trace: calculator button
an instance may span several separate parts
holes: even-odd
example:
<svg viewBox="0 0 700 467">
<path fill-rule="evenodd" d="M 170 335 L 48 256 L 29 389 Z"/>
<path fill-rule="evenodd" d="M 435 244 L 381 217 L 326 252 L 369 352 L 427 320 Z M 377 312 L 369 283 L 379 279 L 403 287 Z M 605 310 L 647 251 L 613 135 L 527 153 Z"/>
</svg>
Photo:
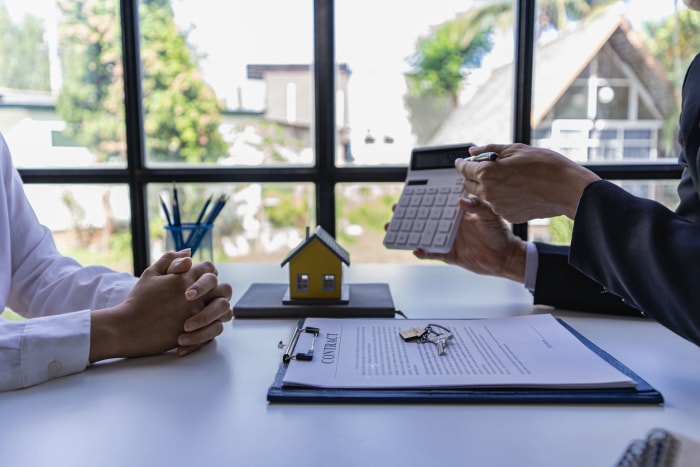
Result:
<svg viewBox="0 0 700 467">
<path fill-rule="evenodd" d="M 441 220 L 438 226 L 437 232 L 444 233 L 449 232 L 453 224 L 451 220 Z"/>
<path fill-rule="evenodd" d="M 400 230 L 401 225 L 401 221 L 399 220 L 394 220 L 389 224 L 388 231 L 391 232 L 395 232 Z"/>
<path fill-rule="evenodd" d="M 413 207 L 408 207 L 410 208 L 407 208 L 405 217 L 410 219 L 414 219 L 415 218 L 418 211 L 417 208 Z"/>
<path fill-rule="evenodd" d="M 401 222 L 401 231 L 408 232 L 410 232 L 412 229 L 413 225 L 413 221 L 409 219 L 406 219 Z"/>
<path fill-rule="evenodd" d="M 427 231 L 422 234 L 421 239 L 421 243 L 420 241 L 421 246 L 431 246 L 434 234 L 434 232 Z"/>
<path fill-rule="evenodd" d="M 437 233 L 439 234 L 436 234 L 433 240 L 433 246 L 440 247 L 445 246 L 447 241 L 447 235 L 442 233 Z"/>
<path fill-rule="evenodd" d="M 408 234 L 405 232 L 399 232 L 397 235 L 397 241 L 396 239 L 397 244 L 404 245 L 407 243 L 408 238 Z"/>
<path fill-rule="evenodd" d="M 408 244 L 413 245 L 418 245 L 420 241 L 421 235 L 421 234 L 414 231 L 414 232 L 409 235 Z"/>
<path fill-rule="evenodd" d="M 428 219 L 430 215 L 431 209 L 427 207 L 422 207 L 418 209 L 417 218 L 420 219 Z"/>
<path fill-rule="evenodd" d="M 422 205 L 425 206 L 431 206 L 434 204 L 435 198 L 433 195 L 427 195 L 423 198 Z"/>
<path fill-rule="evenodd" d="M 438 220 L 442 218 L 443 212 L 443 208 L 433 208 L 430 213 L 430 219 Z"/>
<path fill-rule="evenodd" d="M 447 196 L 445 195 L 440 195 L 436 196 L 434 205 L 437 206 L 445 206 L 447 203 Z"/>
<path fill-rule="evenodd" d="M 405 216 L 406 212 L 406 208 L 405 207 L 397 206 L 393 215 L 394 218 L 397 219 L 401 219 Z"/>
</svg>

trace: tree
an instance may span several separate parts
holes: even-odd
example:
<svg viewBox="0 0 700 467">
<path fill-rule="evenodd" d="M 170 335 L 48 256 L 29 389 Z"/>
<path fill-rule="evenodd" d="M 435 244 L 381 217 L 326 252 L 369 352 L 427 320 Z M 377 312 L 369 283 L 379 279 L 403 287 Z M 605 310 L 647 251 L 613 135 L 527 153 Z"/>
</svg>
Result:
<svg viewBox="0 0 700 467">
<path fill-rule="evenodd" d="M 656 21 L 646 22 L 642 28 L 648 47 L 663 69 L 667 71 L 668 77 L 676 87 L 680 88 L 687 66 L 695 55 L 700 51 L 700 35 L 696 34 L 700 27 L 700 19 L 694 11 L 687 9 L 679 10 L 675 15 Z"/>
<path fill-rule="evenodd" d="M 417 96 L 436 95 L 449 95 L 453 106 L 457 105 L 459 91 L 466 69 L 479 67 L 484 56 L 491 51 L 493 45 L 490 39 L 495 15 L 507 10 L 510 6 L 503 3 L 490 8 L 473 9 L 460 14 L 453 20 L 437 26 L 430 35 L 419 40 L 416 53 L 408 59 L 413 69 L 408 75 L 410 92 Z"/>
<path fill-rule="evenodd" d="M 418 40 L 416 53 L 408 59 L 413 69 L 408 75 L 410 90 L 414 95 L 449 95 L 455 107 L 457 99 L 461 84 L 468 69 L 479 67 L 485 55 L 489 53 L 493 46 L 491 38 L 494 27 L 498 25 L 513 25 L 513 2 L 509 0 L 497 0 L 459 14 L 452 20 L 435 27 L 428 36 Z M 569 22 L 585 19 L 618 0 L 542 0 L 538 3 L 536 36 L 540 37 L 545 30 L 561 31 L 566 28 Z"/>
<path fill-rule="evenodd" d="M 0 2 L 0 87 L 5 87 L 26 90 L 46 91 L 50 90 L 48 47 L 44 38 L 44 28 L 40 20 L 30 15 L 25 16 L 21 24 L 14 24 L 11 19 L 4 3 Z"/>
<path fill-rule="evenodd" d="M 144 125 L 147 151 L 154 160 L 195 162 L 214 161 L 226 153 L 226 145 L 218 130 L 221 106 L 211 88 L 205 84 L 198 71 L 195 58 L 188 47 L 185 36 L 177 30 L 169 0 L 145 0 L 140 2 L 141 44 L 143 67 Z M 79 142 L 94 151 L 100 160 L 124 159 L 125 149 L 123 67 L 121 57 L 121 32 L 119 27 L 118 0 L 60 0 L 59 5 L 64 16 L 61 26 L 61 36 L 64 83 L 57 102 L 57 110 L 67 123 L 67 132 Z"/>
</svg>

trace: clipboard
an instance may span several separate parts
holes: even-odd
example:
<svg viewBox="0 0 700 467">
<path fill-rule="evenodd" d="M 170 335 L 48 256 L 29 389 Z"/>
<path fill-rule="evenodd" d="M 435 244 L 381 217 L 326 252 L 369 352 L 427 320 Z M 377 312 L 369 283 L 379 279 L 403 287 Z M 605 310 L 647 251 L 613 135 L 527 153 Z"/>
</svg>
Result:
<svg viewBox="0 0 700 467">
<path fill-rule="evenodd" d="M 557 318 L 558 322 L 586 346 L 608 363 L 629 377 L 636 383 L 636 387 L 624 388 L 587 388 L 583 389 L 535 388 L 485 388 L 377 389 L 373 388 L 345 389 L 290 386 L 283 386 L 282 382 L 289 364 L 289 358 L 283 360 L 267 393 L 267 401 L 273 403 L 348 403 L 447 404 L 474 404 L 497 403 L 520 404 L 663 404 L 664 400 L 662 394 L 629 368 L 604 351 L 563 321 Z M 300 319 L 296 330 L 304 331 L 304 319 Z M 294 350 L 288 346 L 285 355 L 291 355 Z"/>
</svg>

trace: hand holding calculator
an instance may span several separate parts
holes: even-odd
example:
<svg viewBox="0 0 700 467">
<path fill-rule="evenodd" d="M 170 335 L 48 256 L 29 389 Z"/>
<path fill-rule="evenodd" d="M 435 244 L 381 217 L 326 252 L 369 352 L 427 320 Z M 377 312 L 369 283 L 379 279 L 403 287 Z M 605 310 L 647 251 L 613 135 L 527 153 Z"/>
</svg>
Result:
<svg viewBox="0 0 700 467">
<path fill-rule="evenodd" d="M 451 248 L 464 211 L 458 205 L 458 198 L 465 195 L 462 184 L 464 179 L 455 168 L 455 160 L 470 156 L 468 150 L 473 144 L 456 145 L 416 148 L 412 151 L 411 160 L 403 189 L 385 236 L 383 244 L 388 248 L 411 250 L 420 248 L 428 252 L 447 253 Z"/>
</svg>

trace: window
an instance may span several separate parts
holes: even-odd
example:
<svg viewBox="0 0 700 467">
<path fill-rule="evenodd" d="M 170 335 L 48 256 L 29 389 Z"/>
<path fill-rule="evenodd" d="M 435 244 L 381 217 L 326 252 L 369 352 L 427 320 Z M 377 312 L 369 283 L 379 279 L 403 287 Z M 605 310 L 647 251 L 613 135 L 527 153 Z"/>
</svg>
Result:
<svg viewBox="0 0 700 467">
<path fill-rule="evenodd" d="M 296 274 L 296 290 L 299 291 L 306 291 L 310 290 L 309 274 L 298 274 L 300 273 Z"/>
<path fill-rule="evenodd" d="M 322 287 L 323 291 L 334 291 L 337 289 L 336 276 L 333 274 L 324 274 L 323 277 L 323 283 Z"/>
<path fill-rule="evenodd" d="M 278 261 L 302 240 L 305 227 L 320 224 L 351 253 L 353 261 L 416 261 L 411 254 L 382 248 L 383 223 L 389 219 L 413 147 L 468 142 L 523 142 L 550 147 L 641 194 L 672 204 L 667 188 L 680 173 L 676 165 L 675 126 L 678 117 L 677 94 L 682 78 L 673 63 L 689 64 L 690 52 L 674 56 L 677 47 L 661 42 L 672 35 L 653 34 L 674 16 L 672 2 L 633 0 L 612 6 L 593 1 L 594 10 L 573 9 L 559 15 L 560 2 L 517 0 L 490 2 L 445 1 L 432 3 L 358 0 L 316 0 L 310 3 L 281 0 L 172 0 L 168 2 L 105 0 L 86 2 L 0 0 L 0 130 L 8 141 L 21 174 L 39 210 L 48 193 L 65 193 L 60 210 L 39 213 L 42 221 L 52 226 L 63 252 L 140 273 L 162 251 L 164 219 L 159 200 L 175 180 L 183 193 L 183 215 L 192 220 L 210 195 L 225 194 L 230 198 L 214 229 L 214 260 Z M 552 236 L 541 221 L 513 227 L 522 237 Z M 686 25 L 683 7 L 676 17 Z M 97 241 L 100 229 L 110 238 Z M 472 15 L 476 7 L 487 14 Z"/>
</svg>

